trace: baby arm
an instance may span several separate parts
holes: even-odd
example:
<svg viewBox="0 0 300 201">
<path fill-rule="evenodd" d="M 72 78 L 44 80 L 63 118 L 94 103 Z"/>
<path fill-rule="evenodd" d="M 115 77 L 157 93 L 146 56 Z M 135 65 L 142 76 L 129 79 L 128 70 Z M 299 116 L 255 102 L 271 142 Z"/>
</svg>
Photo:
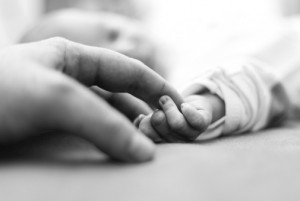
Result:
<svg viewBox="0 0 300 201">
<path fill-rule="evenodd" d="M 300 50 L 300 31 L 299 27 L 300 19 L 298 18 L 289 28 L 285 27 L 282 32 L 271 32 L 279 34 L 263 48 L 244 58 L 228 63 L 224 63 L 217 68 L 213 69 L 205 75 L 200 76 L 189 85 L 188 92 L 184 97 L 188 97 L 197 94 L 197 96 L 207 96 L 199 91 L 201 86 L 207 89 L 206 94 L 216 94 L 215 97 L 219 97 L 224 103 L 224 117 L 213 119 L 215 107 L 212 103 L 212 110 L 207 109 L 208 113 L 212 114 L 212 121 L 217 120 L 208 127 L 204 121 L 199 120 L 196 127 L 194 123 L 188 122 L 193 118 L 189 118 L 186 114 L 186 108 L 190 109 L 189 105 L 181 109 L 181 122 L 186 122 L 175 126 L 176 129 L 182 130 L 182 125 L 187 125 L 196 130 L 200 131 L 208 129 L 197 138 L 197 140 L 202 139 L 214 138 L 223 135 L 230 135 L 256 131 L 263 129 L 271 125 L 277 125 L 293 113 L 299 111 L 300 106 L 299 102 L 300 92 L 299 76 L 300 70 L 299 66 L 300 62 L 299 52 Z M 168 123 L 167 125 L 172 128 L 164 108 L 162 111 L 157 111 L 150 117 L 140 117 L 137 121 L 141 130 L 148 134 L 157 134 L 157 115 L 163 116 L 162 120 L 166 119 Z M 204 119 L 202 110 L 202 117 L 200 118 L 199 111 L 193 119 Z M 189 136 L 190 128 L 184 136 Z M 201 102 L 203 108 L 206 105 Z M 186 99 L 186 103 L 190 103 Z"/>
<path fill-rule="evenodd" d="M 215 68 L 193 81 L 186 90 L 183 96 L 186 97 L 184 102 L 180 109 L 177 109 L 172 100 L 164 96 L 160 98 L 160 105 L 163 110 L 157 110 L 150 116 L 140 116 L 135 122 L 139 129 L 149 137 L 155 141 L 159 141 L 164 140 L 170 142 L 176 142 L 211 139 L 224 135 L 230 135 L 258 131 L 270 125 L 275 125 L 282 121 L 287 115 L 290 108 L 288 97 L 280 80 L 266 64 L 255 59 L 249 59 L 244 61 L 234 62 L 221 67 Z"/>
<path fill-rule="evenodd" d="M 202 133 L 208 128 L 208 126 L 220 119 L 224 116 L 225 112 L 225 108 L 224 103 L 217 95 L 206 93 L 202 94 L 196 94 L 187 96 L 184 100 L 184 103 L 182 104 L 180 109 L 178 109 L 173 101 L 170 97 L 166 96 L 162 96 L 159 101 L 160 107 L 161 105 L 161 110 L 157 110 L 152 114 L 147 116 L 141 115 L 136 119 L 135 124 L 143 133 L 156 142 L 164 141 L 171 142 L 179 142 L 194 141 Z"/>
</svg>

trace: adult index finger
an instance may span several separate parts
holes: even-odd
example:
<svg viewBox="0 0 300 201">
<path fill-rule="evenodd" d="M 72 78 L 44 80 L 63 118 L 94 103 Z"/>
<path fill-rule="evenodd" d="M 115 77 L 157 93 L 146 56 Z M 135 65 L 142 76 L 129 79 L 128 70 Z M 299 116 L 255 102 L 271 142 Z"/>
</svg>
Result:
<svg viewBox="0 0 300 201">
<path fill-rule="evenodd" d="M 76 79 L 82 83 L 89 86 L 95 85 L 112 92 L 127 92 L 139 98 L 156 107 L 159 107 L 158 101 L 161 96 L 166 95 L 171 97 L 179 108 L 183 101 L 179 93 L 163 78 L 141 62 L 110 50 L 101 48 L 88 46 L 62 39 L 56 41 L 54 40 L 53 44 L 60 48 L 65 54 L 57 54 L 63 62 L 58 64 L 62 67 L 59 70 Z"/>
</svg>

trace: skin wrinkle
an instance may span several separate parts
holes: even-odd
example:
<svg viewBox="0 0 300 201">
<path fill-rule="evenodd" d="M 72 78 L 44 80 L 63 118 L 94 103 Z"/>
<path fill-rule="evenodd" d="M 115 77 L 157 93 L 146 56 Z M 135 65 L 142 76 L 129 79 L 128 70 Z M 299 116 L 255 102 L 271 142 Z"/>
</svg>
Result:
<svg viewBox="0 0 300 201">
<path fill-rule="evenodd" d="M 107 68 L 104 64 L 106 63 L 105 58 L 103 60 L 103 57 L 97 57 L 95 61 L 93 61 L 93 65 L 91 65 L 95 67 L 94 71 L 96 72 L 92 73 L 93 78 L 88 78 L 91 80 L 93 80 L 93 84 L 98 86 L 99 87 L 112 92 L 119 92 L 112 88 L 111 89 L 111 84 L 110 84 L 107 85 L 104 77 L 104 81 L 103 79 L 101 71 L 107 71 Z M 114 60 L 112 60 L 110 65 L 108 66 L 120 66 L 120 63 L 116 61 L 118 61 L 122 59 L 118 59 L 123 57 L 120 56 L 122 55 L 118 55 L 117 56 L 120 57 Z M 97 48 L 97 51 L 99 51 L 99 52 L 95 52 L 97 56 L 97 53 L 100 55 L 103 54 L 104 57 L 105 55 L 105 51 L 104 54 L 102 53 L 104 50 L 108 50 L 111 51 L 111 50 L 103 48 Z M 118 76 L 115 78 L 111 76 L 117 76 L 113 74 L 115 73 L 110 73 L 111 79 L 118 79 Z M 109 57 L 113 56 L 110 54 L 108 56 Z M 117 55 L 114 55 L 115 56 Z M 103 70 L 104 69 L 106 70 Z"/>
<path fill-rule="evenodd" d="M 100 88 L 100 86 L 103 86 L 100 84 L 100 80 L 102 80 L 96 75 L 100 75 L 100 68 L 96 68 L 95 73 L 93 79 L 92 79 L 94 83 L 92 84 L 95 85 Z M 98 63 L 99 63 L 100 66 L 102 63 L 100 59 L 101 59 L 99 56 L 98 60 L 99 59 Z"/>
<path fill-rule="evenodd" d="M 93 79 L 91 80 L 93 80 L 95 85 L 99 87 L 105 89 L 103 90 L 107 90 L 110 91 L 103 85 L 105 85 L 102 80 L 100 76 L 98 75 L 102 75 L 101 74 L 100 70 L 103 68 L 96 68 L 96 72 L 94 73 L 96 73 Z M 103 61 L 102 62 L 101 57 L 99 57 L 97 63 L 98 61 L 98 65 L 102 66 L 103 64 L 102 65 Z"/>
<path fill-rule="evenodd" d="M 59 37 L 55 37 L 49 40 L 54 40 L 55 47 L 59 48 L 58 49 L 58 52 L 62 52 L 62 61 L 61 61 L 57 63 L 60 63 L 55 65 L 56 69 L 64 74 L 69 76 L 75 79 L 80 81 L 88 86 L 87 82 L 80 77 L 80 71 L 83 67 L 82 63 L 82 56 L 80 55 L 80 51 L 76 46 L 72 44 L 72 42 L 64 38 Z"/>
<path fill-rule="evenodd" d="M 62 39 L 64 44 L 64 51 L 63 49 L 64 54 L 63 59 L 64 57 L 64 65 L 62 69 L 63 73 L 70 76 L 79 81 L 88 87 L 94 85 L 94 83 L 98 83 L 99 82 L 97 77 L 99 69 L 99 68 L 96 67 L 88 69 L 89 70 L 83 69 L 87 66 L 96 66 L 97 62 L 93 61 L 92 60 L 92 65 L 86 65 L 87 62 L 90 62 L 83 59 L 84 58 L 81 54 L 81 51 L 78 49 L 81 47 L 76 47 L 76 45 L 74 45 L 69 41 L 65 39 Z M 82 77 L 82 75 L 86 75 L 87 73 L 87 76 Z M 84 71 L 84 73 L 80 72 Z M 92 72 L 95 71 L 97 72 Z"/>
<path fill-rule="evenodd" d="M 95 61 L 97 66 L 98 65 L 101 67 L 96 67 L 96 71 L 94 75 L 95 75 L 93 79 L 92 79 L 96 85 L 106 90 L 113 92 L 121 92 L 125 90 L 117 90 L 112 87 L 111 84 L 107 84 L 105 79 L 108 79 L 106 78 L 103 79 L 101 71 L 106 72 L 104 71 L 108 71 L 106 66 L 103 65 L 104 62 L 105 64 L 105 58 L 104 61 L 102 57 L 98 57 L 96 61 Z M 119 62 L 115 62 L 120 60 L 122 59 L 115 59 L 117 60 L 112 60 L 110 66 L 118 66 L 120 65 Z M 110 73 L 110 79 L 113 80 L 120 79 L 120 77 L 119 75 L 117 76 L 113 74 L 115 73 Z M 106 56 L 108 56 L 108 57 L 112 57 L 111 56 L 110 54 Z M 121 56 L 119 55 L 117 56 L 121 58 Z M 101 50 L 104 48 L 100 48 Z M 106 74 L 108 73 L 104 73 L 104 75 Z M 104 53 L 103 57 L 105 55 Z M 115 54 L 114 56 L 116 56 Z M 116 73 L 118 73 L 117 71 Z M 104 69 L 106 70 L 103 70 Z M 113 77 L 114 76 L 116 77 Z"/>
<path fill-rule="evenodd" d="M 63 58 L 56 61 L 54 62 L 55 70 L 59 70 L 58 71 L 63 73 L 67 73 L 67 67 L 66 69 L 67 59 L 67 49 L 66 45 L 67 45 L 66 39 L 60 37 L 56 37 L 54 38 L 50 38 L 52 39 L 42 41 L 40 45 L 44 45 L 43 44 L 47 47 L 45 48 L 51 48 L 51 46 L 55 48 L 57 50 L 56 53 L 58 56 L 61 52 L 63 56 L 58 58 Z M 40 47 L 43 48 L 45 47 Z"/>
<path fill-rule="evenodd" d="M 69 41 L 67 39 L 60 37 L 55 37 L 50 39 L 42 41 L 40 44 L 41 45 L 43 44 L 48 48 L 54 47 L 56 49 L 55 51 L 56 53 L 54 54 L 60 55 L 58 54 L 62 53 L 62 57 L 58 57 L 61 58 L 63 59 L 60 59 L 54 63 L 55 69 L 61 72 L 66 72 L 67 68 L 66 70 L 67 59 L 66 61 L 68 48 L 67 46 Z M 44 49 L 44 47 L 40 47 L 43 49 Z"/>
<path fill-rule="evenodd" d="M 78 55 L 77 58 L 78 65 L 74 65 L 77 66 L 79 66 L 78 67 L 74 73 L 74 74 L 78 74 L 76 76 L 76 80 L 80 80 L 78 81 L 89 87 L 95 84 L 95 83 L 97 84 L 96 79 L 97 81 L 97 77 L 99 70 L 100 69 L 96 67 L 97 63 L 98 62 L 92 61 L 88 61 L 84 60 L 82 56 L 80 55 L 80 51 L 78 51 Z M 86 69 L 85 70 L 86 66 L 91 66 L 91 68 Z M 74 76 L 75 78 L 75 75 Z"/>
<path fill-rule="evenodd" d="M 86 85 L 88 85 L 86 81 L 87 80 L 82 79 L 80 75 L 80 72 L 83 67 L 83 63 L 81 53 L 80 55 L 80 50 L 74 45 L 70 41 L 66 41 L 65 46 L 65 50 L 64 48 L 65 53 L 64 55 L 65 65 L 64 69 L 65 69 L 64 73 L 69 76 L 74 78 L 82 83 Z"/>
</svg>

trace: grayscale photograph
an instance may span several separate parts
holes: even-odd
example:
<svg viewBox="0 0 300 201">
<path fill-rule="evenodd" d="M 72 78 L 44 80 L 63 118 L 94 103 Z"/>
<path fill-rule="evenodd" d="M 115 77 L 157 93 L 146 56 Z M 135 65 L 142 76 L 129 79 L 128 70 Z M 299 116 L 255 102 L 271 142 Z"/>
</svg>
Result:
<svg viewBox="0 0 300 201">
<path fill-rule="evenodd" d="M 0 0 L 0 201 L 296 201 L 300 200 L 300 68 L 300 0 Z"/>
</svg>

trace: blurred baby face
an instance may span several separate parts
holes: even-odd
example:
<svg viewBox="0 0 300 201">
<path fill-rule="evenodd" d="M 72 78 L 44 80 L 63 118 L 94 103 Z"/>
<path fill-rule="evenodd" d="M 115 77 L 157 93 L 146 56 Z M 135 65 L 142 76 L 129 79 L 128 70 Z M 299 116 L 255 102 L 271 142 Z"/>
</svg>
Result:
<svg viewBox="0 0 300 201">
<path fill-rule="evenodd" d="M 60 36 L 76 42 L 78 42 L 89 45 L 108 48 L 134 58 L 140 60 L 150 67 L 153 67 L 155 60 L 155 48 L 154 44 L 149 37 L 144 27 L 137 21 L 119 15 L 108 13 L 98 13 L 75 10 L 64 10 L 52 14 L 47 17 L 39 24 L 27 33 L 21 42 L 26 42 L 39 40 L 51 37 Z"/>
<path fill-rule="evenodd" d="M 139 22 L 122 17 L 110 14 L 103 14 L 101 26 L 99 26 L 99 35 L 98 46 L 99 46 L 111 49 L 142 61 L 151 66 L 151 61 L 150 61 L 155 53 L 155 49 L 154 44 L 148 36 L 148 34 L 146 30 Z"/>
</svg>

